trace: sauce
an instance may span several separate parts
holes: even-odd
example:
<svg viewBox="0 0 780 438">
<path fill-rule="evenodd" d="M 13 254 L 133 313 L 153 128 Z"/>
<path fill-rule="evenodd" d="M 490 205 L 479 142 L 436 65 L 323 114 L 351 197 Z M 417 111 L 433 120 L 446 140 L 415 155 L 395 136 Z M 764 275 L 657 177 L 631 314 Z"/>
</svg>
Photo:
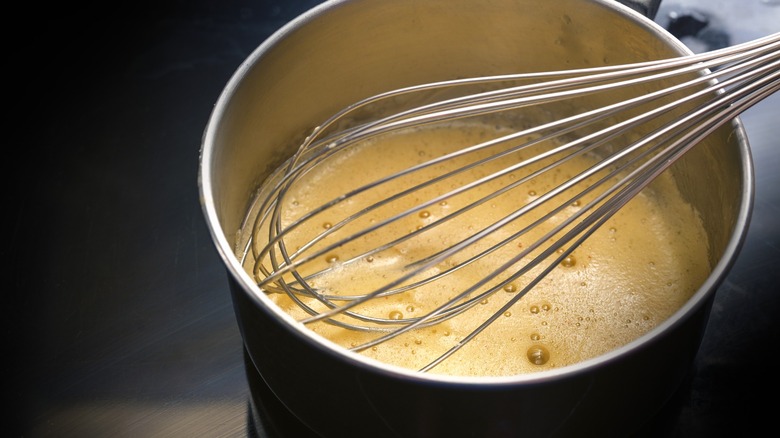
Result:
<svg viewBox="0 0 780 438">
<path fill-rule="evenodd" d="M 502 310 L 552 259 L 486 297 L 464 313 L 433 326 L 412 331 L 361 351 L 365 356 L 402 367 L 420 369 L 467 336 L 490 315 L 499 312 L 497 320 L 448 359 L 431 369 L 431 373 L 476 376 L 514 375 L 564 366 L 601 355 L 638 338 L 674 313 L 692 295 L 709 274 L 707 238 L 697 213 L 681 196 L 667 171 L 557 264 L 555 268 L 510 308 Z M 311 278 L 310 285 L 333 295 L 369 292 L 400 276 L 404 267 L 454 244 L 533 201 L 598 161 L 594 154 L 582 154 L 431 230 L 424 228 L 497 189 L 522 180 L 550 160 L 512 171 L 485 185 L 440 200 L 346 246 L 333 249 L 300 269 L 304 275 L 328 268 L 328 274 Z M 283 223 L 289 223 L 317 206 L 378 177 L 510 132 L 490 124 L 466 124 L 422 129 L 410 133 L 385 135 L 344 150 L 300 179 L 282 201 Z M 526 249 L 553 227 L 584 207 L 597 195 L 593 193 L 569 201 L 545 223 L 465 268 L 445 277 L 402 294 L 374 299 L 354 310 L 362 314 L 393 320 L 422 316 Z M 441 163 L 358 196 L 310 219 L 288 237 L 288 248 L 297 248 L 350 215 L 413 184 L 431 180 L 459 165 L 492 155 L 507 145 L 498 145 L 494 148 Z M 367 214 L 332 234 L 334 238 L 378 222 L 390 215 L 519 162 L 554 144 L 542 143 L 525 152 L 517 152 L 438 183 Z M 468 245 L 466 251 L 425 269 L 426 276 L 441 273 L 529 225 L 539 215 L 534 211 L 503 228 L 486 240 Z M 377 334 L 345 329 L 319 321 L 306 326 L 342 347 L 351 348 L 375 338 Z M 375 239 L 386 241 L 421 230 L 419 235 L 380 252 L 343 264 L 357 254 L 376 245 Z M 281 308 L 300 321 L 309 315 L 285 294 L 268 289 L 269 295 Z M 564 202 L 577 191 L 576 187 L 540 207 L 546 211 Z M 267 224 L 253 237 L 258 244 L 267 238 Z M 539 250 L 534 250 L 515 266 L 523 266 Z M 584 184 L 593 184 L 604 172 L 590 177 Z M 308 304 L 322 310 L 318 302 L 305 297 Z M 245 265 L 252 274 L 252 261 Z"/>
</svg>

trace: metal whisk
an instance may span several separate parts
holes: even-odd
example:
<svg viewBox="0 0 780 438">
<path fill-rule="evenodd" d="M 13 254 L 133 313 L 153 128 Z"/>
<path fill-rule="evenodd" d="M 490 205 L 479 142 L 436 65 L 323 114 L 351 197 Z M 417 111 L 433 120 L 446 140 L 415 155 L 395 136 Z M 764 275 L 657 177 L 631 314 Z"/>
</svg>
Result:
<svg viewBox="0 0 780 438">
<path fill-rule="evenodd" d="M 575 248 L 688 151 L 722 125 L 780 88 L 780 33 L 750 42 L 701 54 L 649 62 L 564 71 L 460 79 L 397 89 L 363 100 L 334 115 L 311 133 L 293 156 L 268 181 L 259 193 L 252 232 L 243 251 L 245 265 L 250 266 L 260 288 L 270 293 L 285 293 L 310 316 L 301 321 L 307 325 L 319 321 L 375 335 L 365 343 L 351 347 L 358 352 L 415 329 L 432 326 L 469 310 L 498 291 L 519 288 L 506 296 L 506 302 L 483 323 L 420 371 L 430 370 L 486 329 L 561 263 L 565 264 Z M 420 129 L 455 125 L 475 118 L 513 126 L 513 131 L 499 130 L 497 136 L 377 176 L 289 217 L 284 212 L 298 201 L 291 198 L 292 188 L 321 166 L 331 166 L 363 142 L 400 132 L 412 135 Z M 463 236 L 441 248 L 405 254 L 400 268 L 372 271 L 371 263 L 399 247 L 439 236 L 442 226 L 462 218 L 583 154 L 598 154 L 595 164 L 493 221 L 463 231 Z M 483 272 L 479 280 L 462 285 L 419 317 L 381 316 L 362 311 L 366 303 L 429 287 L 469 267 Z M 406 225 L 403 221 L 424 216 L 434 207 L 487 186 L 495 187 L 465 204 L 419 226 Z M 322 286 L 321 278 L 342 273 L 371 281 L 346 281 L 338 291 Z M 524 236 L 548 223 L 541 234 L 530 241 Z M 548 115 L 528 120 L 522 115 L 529 113 Z M 472 174 L 477 175 L 456 184 L 451 181 Z M 516 221 L 537 214 L 521 227 Z M 327 182 L 307 182 L 316 190 Z M 490 258 L 490 271 L 479 263 Z M 492 162 L 490 171 L 474 172 Z M 356 173 L 362 169 L 342 170 L 337 172 Z M 458 160 L 461 165 L 441 167 Z M 381 114 L 368 121 L 366 114 Z"/>
</svg>

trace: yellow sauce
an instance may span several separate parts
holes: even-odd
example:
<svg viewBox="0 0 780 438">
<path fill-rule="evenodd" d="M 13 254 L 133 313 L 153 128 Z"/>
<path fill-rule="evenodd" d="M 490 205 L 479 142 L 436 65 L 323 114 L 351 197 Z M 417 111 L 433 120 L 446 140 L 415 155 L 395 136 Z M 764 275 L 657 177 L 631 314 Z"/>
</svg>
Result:
<svg viewBox="0 0 780 438">
<path fill-rule="evenodd" d="M 474 376 L 514 375 L 560 367 L 598 356 L 634 340 L 670 316 L 687 300 L 709 274 L 707 238 L 696 211 L 681 198 L 671 176 L 664 174 L 649 188 L 640 193 L 551 271 L 548 275 L 484 331 L 430 372 Z M 449 215 L 465 205 L 529 174 L 544 163 L 516 170 L 491 183 L 439 201 L 372 234 L 355 240 L 351 245 L 333 249 L 300 269 L 304 275 L 331 266 L 330 274 L 310 279 L 310 285 L 331 294 L 348 294 L 373 290 L 398 277 L 403 267 L 451 245 L 531 202 L 598 161 L 585 153 L 432 230 L 347 266 L 339 264 L 376 244 L 372 238 L 407 235 Z M 483 124 L 424 129 L 410 134 L 387 135 L 349 148 L 301 179 L 283 199 L 283 223 L 288 223 L 319 205 L 379 177 L 508 132 Z M 502 249 L 453 274 L 400 295 L 374 299 L 354 310 L 360 313 L 393 320 L 424 315 L 522 251 L 571 214 L 585 207 L 595 193 L 570 201 L 544 225 L 511 241 Z M 524 288 L 552 259 L 508 284 L 466 312 L 437 325 L 413 331 L 361 351 L 365 356 L 403 367 L 419 370 L 458 342 Z M 534 155 L 532 150 L 518 153 L 450 179 L 370 213 L 334 234 L 339 237 L 387 218 L 389 214 L 417 204 Z M 410 186 L 408 177 L 355 198 L 313 218 L 289 237 L 291 251 L 361 208 Z M 426 269 L 428 276 L 445 270 L 523 228 L 538 216 L 530 213 L 486 241 L 468 245 L 467 251 Z M 318 322 L 306 326 L 347 349 L 376 338 L 377 333 L 365 333 Z M 410 178 L 417 182 L 427 181 L 461 163 L 497 153 L 495 148 L 423 170 Z M 309 316 L 284 293 L 268 294 L 283 309 L 299 321 Z M 547 211 L 569 198 L 561 196 L 543 206 Z M 254 238 L 259 245 L 267 235 L 267 225 Z M 306 299 L 314 308 L 323 309 L 314 300 Z M 594 183 L 603 173 L 590 178 L 585 184 Z M 252 272 L 251 260 L 246 269 Z"/>
</svg>

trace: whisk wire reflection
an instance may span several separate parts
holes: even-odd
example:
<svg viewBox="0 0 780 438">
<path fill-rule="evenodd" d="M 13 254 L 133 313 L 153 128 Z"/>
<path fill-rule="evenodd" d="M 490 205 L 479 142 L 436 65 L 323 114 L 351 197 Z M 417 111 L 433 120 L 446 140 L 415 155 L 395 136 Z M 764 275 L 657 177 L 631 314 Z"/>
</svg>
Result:
<svg viewBox="0 0 780 438">
<path fill-rule="evenodd" d="M 757 102 L 780 89 L 780 33 L 750 42 L 709 53 L 621 66 L 455 80 L 417 86 L 384 93 L 352 105 L 315 129 L 285 166 L 280 168 L 263 190 L 254 228 L 245 250 L 245 260 L 251 260 L 258 285 L 269 292 L 285 293 L 310 316 L 300 321 L 306 325 L 321 320 L 350 330 L 379 333 L 376 337 L 351 349 L 361 351 L 418 328 L 435 325 L 466 311 L 546 262 L 550 262 L 486 320 L 421 371 L 431 370 L 479 334 L 514 305 L 620 209 L 701 140 Z M 547 103 L 603 94 L 664 80 L 668 84 L 649 92 L 643 88 L 617 100 L 605 99 L 605 105 L 530 127 L 439 156 L 355 187 L 285 223 L 282 212 L 288 191 L 312 169 L 354 145 L 383 134 L 426 125 L 520 109 L 525 110 Z M 523 169 L 530 169 L 526 175 L 415 230 L 397 234 L 339 262 L 339 269 L 414 239 L 486 203 L 576 157 L 599 150 L 604 155 L 602 160 L 496 221 L 441 250 L 426 254 L 406 264 L 397 276 L 370 290 L 330 295 L 311 284 L 335 267 L 318 265 L 317 261 L 357 240 L 372 237 L 375 232 L 434 206 Z M 419 317 L 383 318 L 354 311 L 374 298 L 396 295 L 435 282 L 507 246 L 587 195 L 592 197 L 580 208 L 483 277 Z M 378 201 L 364 204 L 304 242 L 288 248 L 287 238 L 320 215 L 417 172 L 483 151 L 494 151 L 426 180 L 392 192 L 385 191 Z M 534 82 L 464 95 L 416 107 L 352 127 L 340 128 L 340 122 L 358 111 L 395 97 L 454 87 L 529 81 Z M 561 144 L 474 180 L 445 190 L 354 231 L 347 226 L 362 221 L 367 215 L 480 166 L 529 150 L 556 139 Z M 528 225 L 501 238 L 496 234 L 520 218 L 541 207 L 546 212 Z M 463 259 L 445 269 L 431 271 L 462 253 Z M 683 108 L 682 114 L 669 120 L 668 113 Z M 572 194 L 571 190 L 591 180 L 585 187 Z M 616 116 L 629 112 L 626 119 L 614 121 Z M 306 302 L 303 298 L 314 299 L 318 305 Z M 648 131 L 637 138 L 633 132 Z M 677 76 L 681 80 L 668 85 Z"/>
</svg>

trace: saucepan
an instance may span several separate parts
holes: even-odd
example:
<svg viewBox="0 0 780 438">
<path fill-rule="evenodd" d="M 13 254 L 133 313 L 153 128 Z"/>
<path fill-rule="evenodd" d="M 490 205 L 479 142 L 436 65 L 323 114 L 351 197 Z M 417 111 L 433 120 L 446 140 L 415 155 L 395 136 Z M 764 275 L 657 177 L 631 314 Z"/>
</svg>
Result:
<svg viewBox="0 0 780 438">
<path fill-rule="evenodd" d="M 699 211 L 709 240 L 712 272 L 683 306 L 656 328 L 632 342 L 593 359 L 552 370 L 516 376 L 477 378 L 434 375 L 382 365 L 329 343 L 297 324 L 274 304 L 243 269 L 236 255 L 236 240 L 253 195 L 265 178 L 285 160 L 312 128 L 342 107 L 379 92 L 407 85 L 451 78 L 637 61 L 689 54 L 689 49 L 652 20 L 659 1 L 571 0 L 339 0 L 325 2 L 296 18 L 263 42 L 237 69 L 217 101 L 203 136 L 198 183 L 204 215 L 215 245 L 225 265 L 239 328 L 252 366 L 283 405 L 313 431 L 325 437 L 365 436 L 388 437 L 631 436 L 652 419 L 686 379 L 701 341 L 714 295 L 737 255 L 745 235 L 753 198 L 752 164 L 747 139 L 739 118 L 710 135 L 707 148 L 697 148 L 679 164 L 680 187 L 689 202 Z"/>
</svg>

